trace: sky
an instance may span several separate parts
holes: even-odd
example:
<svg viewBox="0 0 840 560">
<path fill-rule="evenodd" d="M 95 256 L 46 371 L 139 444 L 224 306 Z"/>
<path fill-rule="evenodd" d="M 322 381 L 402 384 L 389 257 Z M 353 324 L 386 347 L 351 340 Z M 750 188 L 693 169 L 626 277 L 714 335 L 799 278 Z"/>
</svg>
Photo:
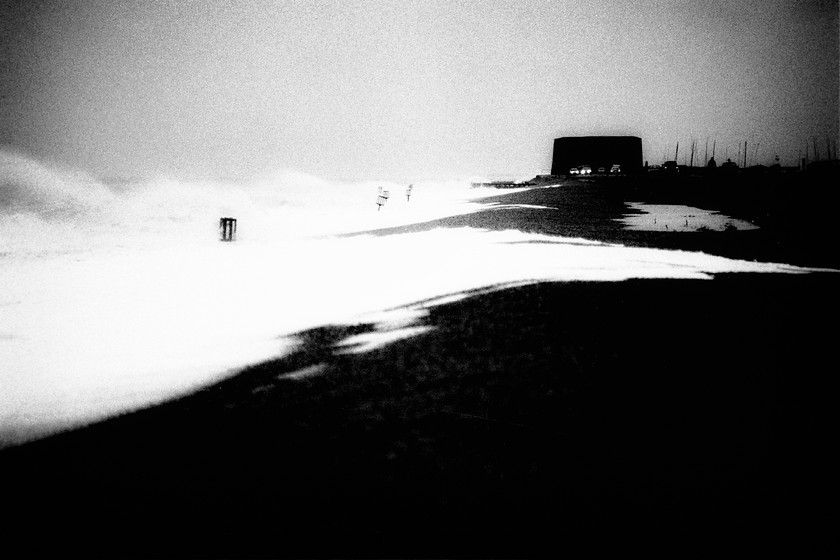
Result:
<svg viewBox="0 0 840 560">
<path fill-rule="evenodd" d="M 357 0 L 291 1 L 25 1 L 5 1 L 0 8 L 0 141 L 3 149 L 103 178 L 240 179 L 288 169 L 333 180 L 384 180 L 404 182 L 472 177 L 523 179 L 550 172 L 553 139 L 562 136 L 616 134 L 641 136 L 645 158 L 653 164 L 672 158 L 678 141 L 681 161 L 693 139 L 697 142 L 696 162 L 716 145 L 716 159 L 735 157 L 746 139 L 751 162 L 768 164 L 779 154 L 782 165 L 794 165 L 807 144 L 815 142 L 822 155 L 838 138 L 838 59 L 838 0 L 677 0 L 589 1 L 491 0 L 482 2 Z"/>
</svg>

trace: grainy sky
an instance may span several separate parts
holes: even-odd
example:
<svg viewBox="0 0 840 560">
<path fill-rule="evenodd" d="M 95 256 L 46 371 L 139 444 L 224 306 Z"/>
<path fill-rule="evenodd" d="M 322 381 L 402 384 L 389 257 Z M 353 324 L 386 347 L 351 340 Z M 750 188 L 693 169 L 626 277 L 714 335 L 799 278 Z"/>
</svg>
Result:
<svg viewBox="0 0 840 560">
<path fill-rule="evenodd" d="M 421 1 L 354 0 L 296 1 L 30 1 L 4 2 L 0 8 L 0 145 L 103 177 L 241 178 L 285 168 L 335 179 L 427 180 L 474 176 L 525 178 L 550 171 L 552 139 L 564 135 L 629 134 L 643 137 L 645 157 L 655 164 L 672 155 L 679 140 L 681 161 L 693 137 L 700 159 L 715 139 L 718 161 L 727 152 L 734 160 L 745 139 L 755 163 L 768 163 L 778 153 L 784 164 L 794 164 L 801 149 L 815 138 L 822 155 L 838 135 L 838 0 L 759 0 Z"/>
</svg>

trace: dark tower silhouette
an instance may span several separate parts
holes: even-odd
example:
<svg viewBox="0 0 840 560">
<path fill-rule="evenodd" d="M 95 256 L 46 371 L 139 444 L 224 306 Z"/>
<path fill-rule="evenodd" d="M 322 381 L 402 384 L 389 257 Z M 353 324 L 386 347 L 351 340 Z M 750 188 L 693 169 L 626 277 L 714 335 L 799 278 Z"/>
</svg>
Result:
<svg viewBox="0 0 840 560">
<path fill-rule="evenodd" d="M 586 164 L 595 169 L 602 167 L 609 170 L 613 164 L 620 164 L 622 172 L 627 173 L 639 172 L 642 168 L 642 138 L 631 136 L 585 136 L 581 137 L 562 137 L 554 140 L 554 148 L 551 175 L 562 175 L 568 173 L 570 168 Z"/>
</svg>

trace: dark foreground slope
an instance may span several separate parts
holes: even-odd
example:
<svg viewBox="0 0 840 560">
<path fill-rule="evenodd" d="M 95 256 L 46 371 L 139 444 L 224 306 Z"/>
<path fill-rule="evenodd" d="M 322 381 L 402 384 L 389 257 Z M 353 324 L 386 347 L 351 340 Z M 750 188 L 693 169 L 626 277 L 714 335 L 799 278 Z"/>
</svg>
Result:
<svg viewBox="0 0 840 560">
<path fill-rule="evenodd" d="M 582 546 L 674 545 L 678 554 L 710 546 L 764 548 L 826 546 L 832 536 L 836 463 L 832 461 L 836 429 L 835 331 L 820 323 L 838 317 L 834 276 L 736 275 L 707 281 L 544 284 L 502 291 L 435 308 L 427 322 L 435 331 L 367 354 L 336 356 L 330 346 L 344 336 L 370 327 L 326 327 L 304 333 L 306 344 L 295 356 L 262 365 L 180 401 L 2 453 L 6 539 L 27 552 L 76 550 L 109 556 L 340 557 L 526 556 L 561 553 Z M 295 380 L 278 377 L 317 363 L 326 366 L 320 375 Z"/>
<path fill-rule="evenodd" d="M 188 397 L 71 433 L 0 452 L 6 548 L 27 556 L 49 554 L 122 557 L 531 557 L 598 549 L 645 550 L 661 547 L 672 556 L 739 549 L 748 552 L 824 549 L 834 544 L 836 405 L 837 273 L 720 275 L 712 280 L 640 280 L 612 283 L 547 283 L 486 293 L 430 309 L 427 333 L 367 353 L 338 355 L 333 345 L 347 336 L 373 329 L 373 325 L 326 326 L 301 334 L 305 344 L 292 356 L 255 367 Z M 555 220 L 540 210 L 500 210 L 463 218 L 554 233 L 567 229 L 612 242 L 624 235 L 612 220 L 624 205 L 608 191 L 575 191 L 576 205 L 554 198 Z M 749 253 L 756 245 L 707 237 L 698 243 Z M 563 191 L 547 189 L 515 196 L 548 197 Z M 304 370 L 318 374 L 292 379 L 284 374 Z M 665 243 L 686 243 L 686 237 L 669 237 Z"/>
</svg>

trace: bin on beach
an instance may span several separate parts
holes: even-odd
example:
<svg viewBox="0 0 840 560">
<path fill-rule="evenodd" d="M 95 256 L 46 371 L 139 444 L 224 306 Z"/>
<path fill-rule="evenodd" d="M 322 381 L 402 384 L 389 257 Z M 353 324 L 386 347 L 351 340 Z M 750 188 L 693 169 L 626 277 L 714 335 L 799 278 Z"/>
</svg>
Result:
<svg viewBox="0 0 840 560">
<path fill-rule="evenodd" d="M 227 217 L 222 217 L 219 222 L 220 236 L 220 241 L 235 241 L 237 220 L 235 218 Z"/>
</svg>

